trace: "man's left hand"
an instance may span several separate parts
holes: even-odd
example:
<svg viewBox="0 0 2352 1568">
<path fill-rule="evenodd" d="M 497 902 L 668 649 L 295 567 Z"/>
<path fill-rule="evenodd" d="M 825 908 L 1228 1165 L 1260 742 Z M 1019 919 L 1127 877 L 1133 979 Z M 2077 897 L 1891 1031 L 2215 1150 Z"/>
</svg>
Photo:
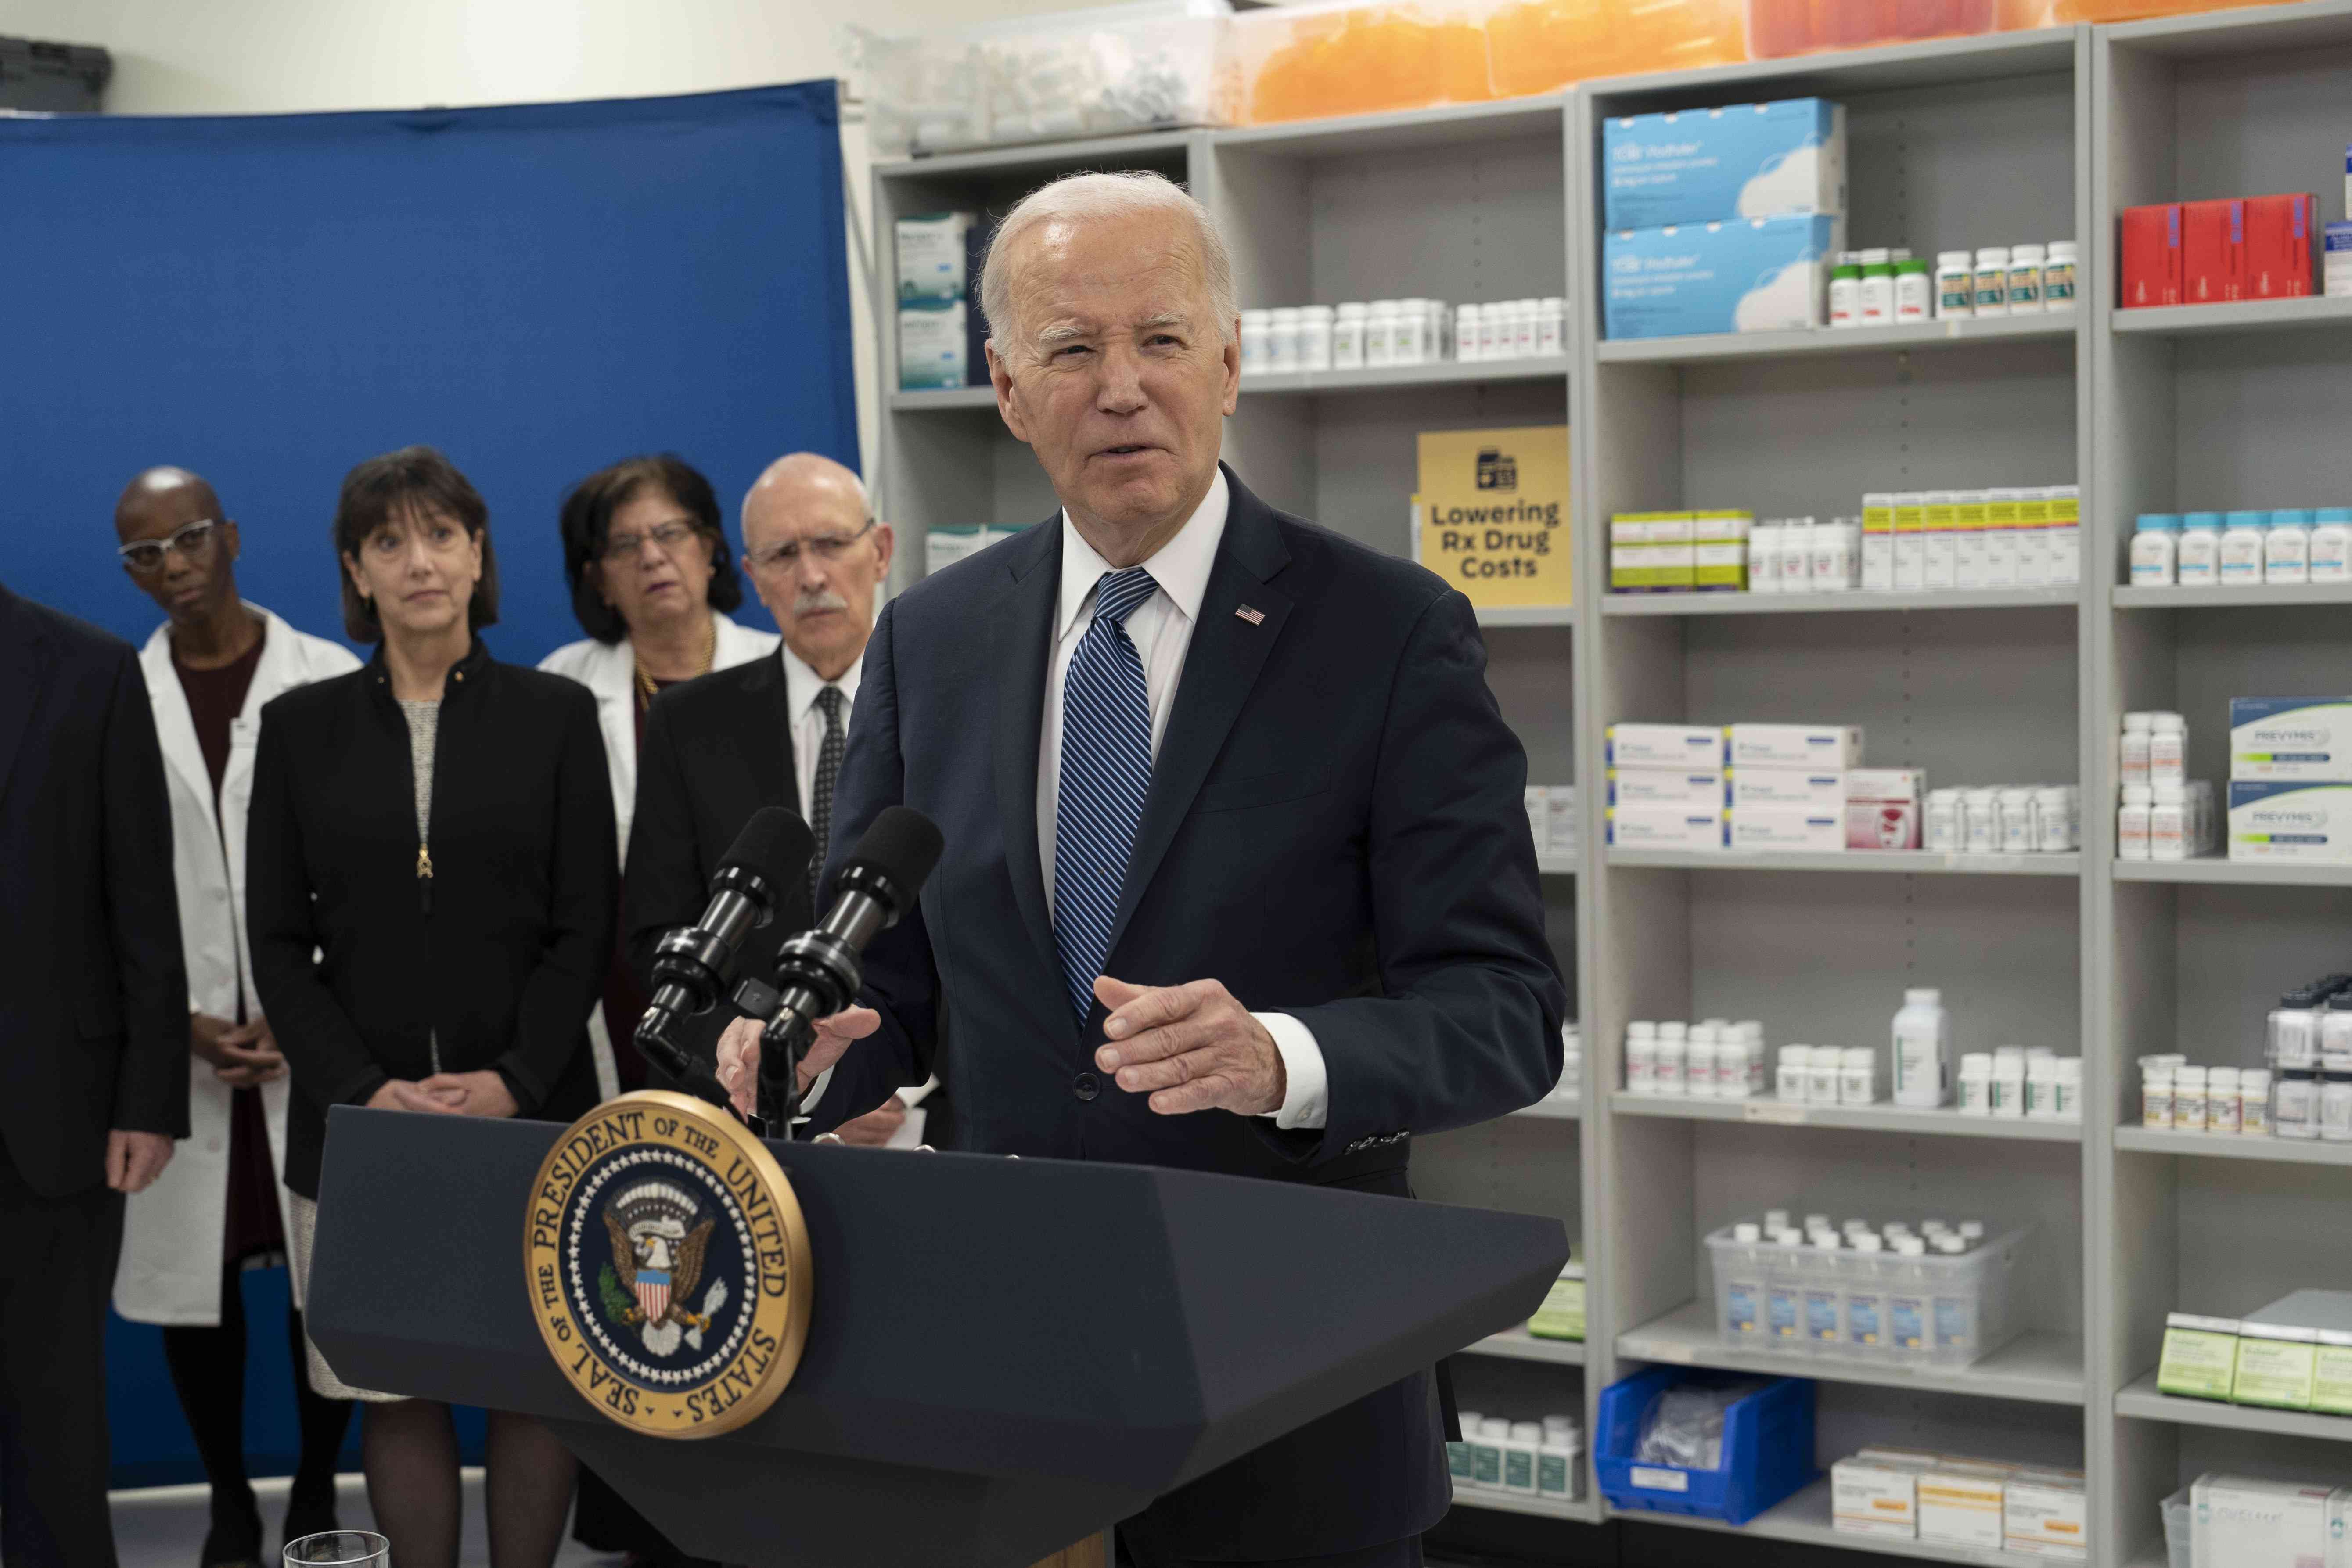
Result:
<svg viewBox="0 0 2352 1568">
<path fill-rule="evenodd" d="M 1125 1090 L 1149 1093 L 1152 1110 L 1168 1116 L 1219 1108 L 1243 1115 L 1266 1114 L 1281 1108 L 1287 1089 L 1286 1068 L 1272 1035 L 1219 982 L 1208 978 L 1172 987 L 1141 987 L 1105 975 L 1097 979 L 1094 992 L 1110 1012 L 1105 1026 L 1108 1042 L 1096 1052 L 1097 1064 Z"/>
</svg>

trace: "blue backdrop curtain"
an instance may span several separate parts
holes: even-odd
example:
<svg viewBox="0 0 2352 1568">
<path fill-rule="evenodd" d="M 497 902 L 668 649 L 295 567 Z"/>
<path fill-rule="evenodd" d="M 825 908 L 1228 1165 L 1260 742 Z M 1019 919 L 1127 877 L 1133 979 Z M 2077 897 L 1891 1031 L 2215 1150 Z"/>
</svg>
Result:
<svg viewBox="0 0 2352 1568">
<path fill-rule="evenodd" d="M 314 634 L 341 635 L 330 522 L 341 475 L 358 460 L 413 442 L 440 447 L 488 500 L 504 590 L 500 624 L 485 634 L 495 657 L 528 663 L 580 635 L 562 578 L 556 509 L 571 482 L 626 455 L 674 449 L 709 476 L 729 508 L 772 458 L 806 448 L 858 467 L 835 89 L 824 80 L 719 94 L 475 110 L 268 117 L 0 119 L 0 189 L 8 193 L 0 287 L 10 327 L 0 393 L 0 582 L 139 642 L 160 617 L 114 563 L 111 508 L 139 468 L 171 462 L 206 475 L 243 533 L 243 592 Z M 194 1454 L 164 1377 L 155 1330 L 116 1323 L 110 1364 L 118 1481 L 194 1479 Z M 294 1453 L 282 1332 L 266 1313 L 271 1277 L 256 1279 L 249 1359 L 257 1388 L 248 1447 L 265 1457 Z"/>
</svg>

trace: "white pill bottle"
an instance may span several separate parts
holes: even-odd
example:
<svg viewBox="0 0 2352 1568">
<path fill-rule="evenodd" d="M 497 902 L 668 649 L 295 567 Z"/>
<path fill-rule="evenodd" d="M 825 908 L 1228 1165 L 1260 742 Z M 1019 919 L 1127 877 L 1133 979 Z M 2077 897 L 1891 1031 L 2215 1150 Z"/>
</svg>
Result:
<svg viewBox="0 0 2352 1568">
<path fill-rule="evenodd" d="M 1936 1109 L 1946 1103 L 1950 1087 L 1950 1019 L 1940 1001 L 1940 991 L 1931 988 L 1906 989 L 1904 1006 L 1895 1016 L 1892 1026 L 1893 1101 L 1899 1106 Z"/>
</svg>

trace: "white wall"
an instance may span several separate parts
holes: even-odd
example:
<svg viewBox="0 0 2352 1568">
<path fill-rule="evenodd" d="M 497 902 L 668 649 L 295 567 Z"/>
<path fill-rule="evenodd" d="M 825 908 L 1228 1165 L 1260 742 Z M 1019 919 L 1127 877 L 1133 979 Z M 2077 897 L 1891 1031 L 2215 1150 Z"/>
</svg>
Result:
<svg viewBox="0 0 2352 1568">
<path fill-rule="evenodd" d="M 0 34 L 107 47 L 115 63 L 107 108 L 120 113 L 250 113 L 441 106 L 694 92 L 848 74 L 847 25 L 902 34 L 1068 6 L 1068 0 L 0 0 Z M 861 447 L 871 460 L 878 427 L 874 338 L 866 265 L 867 160 L 863 119 L 853 110 L 843 128 Z"/>
</svg>

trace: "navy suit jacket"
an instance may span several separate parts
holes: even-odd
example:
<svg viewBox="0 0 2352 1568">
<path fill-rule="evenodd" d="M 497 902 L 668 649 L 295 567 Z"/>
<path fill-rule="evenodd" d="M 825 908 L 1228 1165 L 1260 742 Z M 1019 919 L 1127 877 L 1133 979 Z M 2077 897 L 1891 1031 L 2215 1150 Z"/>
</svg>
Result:
<svg viewBox="0 0 2352 1568">
<path fill-rule="evenodd" d="M 871 640 L 835 802 L 836 861 L 885 806 L 905 803 L 940 825 L 945 851 L 914 912 L 868 950 L 866 996 L 885 1021 L 844 1058 L 816 1109 L 816 1131 L 876 1107 L 897 1086 L 921 1081 L 937 1056 L 958 1093 L 961 1143 L 976 1152 L 1142 1163 L 1406 1195 L 1410 1135 L 1484 1121 L 1536 1100 L 1557 1080 L 1566 993 L 1549 947 L 1524 798 L 1526 757 L 1484 681 L 1485 649 L 1470 604 L 1431 573 L 1269 508 L 1228 472 L 1232 505 L 1156 763 L 1104 970 L 1138 984 L 1217 978 L 1251 1010 L 1289 1012 L 1312 1029 L 1328 1067 L 1328 1125 L 1293 1131 L 1223 1111 L 1166 1117 L 1093 1068 L 1106 1010 L 1076 1018 L 1064 988 L 1045 895 L 1035 818 L 1039 739 L 1062 563 L 1058 518 L 923 581 L 884 609 Z M 1339 1552 L 1416 1532 L 1444 1512 L 1448 1493 L 1431 1380 L 1421 1376 L 1345 1408 L 1160 1500 L 1156 1521 L 1187 1557 L 1285 1557 Z"/>
</svg>

